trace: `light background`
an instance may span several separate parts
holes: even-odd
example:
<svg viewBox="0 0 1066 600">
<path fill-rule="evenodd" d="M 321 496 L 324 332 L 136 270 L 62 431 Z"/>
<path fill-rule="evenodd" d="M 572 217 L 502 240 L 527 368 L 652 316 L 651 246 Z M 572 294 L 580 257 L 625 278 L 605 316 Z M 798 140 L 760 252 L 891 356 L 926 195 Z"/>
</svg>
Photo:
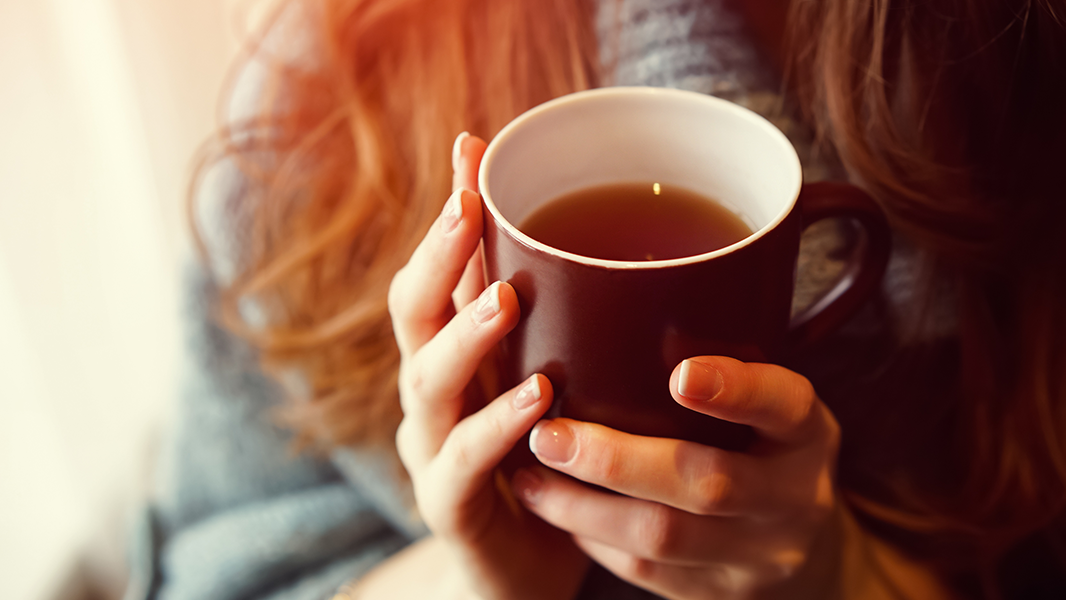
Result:
<svg viewBox="0 0 1066 600">
<path fill-rule="evenodd" d="M 173 397 L 179 343 L 177 267 L 188 255 L 182 204 L 193 153 L 215 125 L 217 98 L 243 32 L 266 7 L 246 0 L 0 0 L 0 599 L 29 600 L 68 597 L 87 571 L 104 592 L 120 592 L 123 584 L 122 533 L 132 507 L 145 491 L 153 444 Z"/>
</svg>

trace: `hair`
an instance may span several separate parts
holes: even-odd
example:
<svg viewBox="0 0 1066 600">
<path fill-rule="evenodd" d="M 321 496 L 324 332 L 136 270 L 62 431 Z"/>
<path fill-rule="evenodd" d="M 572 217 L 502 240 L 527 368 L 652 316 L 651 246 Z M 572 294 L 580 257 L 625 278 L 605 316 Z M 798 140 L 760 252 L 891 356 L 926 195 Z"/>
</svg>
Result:
<svg viewBox="0 0 1066 600">
<path fill-rule="evenodd" d="M 298 373 L 299 378 L 286 378 L 293 401 L 284 417 L 299 432 L 299 441 L 323 447 L 356 444 L 391 446 L 401 416 L 397 388 L 399 358 L 386 305 L 387 287 L 437 215 L 450 190 L 450 143 L 463 130 L 488 139 L 520 113 L 551 98 L 596 85 L 596 49 L 589 2 L 568 0 L 464 0 L 444 2 L 421 0 L 309 0 L 281 6 L 250 47 L 245 62 L 260 62 L 269 75 L 251 119 L 226 124 L 203 153 L 193 194 L 210 166 L 223 158 L 237 163 L 245 180 L 232 212 L 241 214 L 238 272 L 220 296 L 219 311 L 223 324 L 255 346 L 268 373 Z M 312 31 L 313 59 L 296 62 L 272 58 L 268 33 L 293 24 Z M 254 326 L 247 320 L 249 306 L 256 306 Z"/>
<path fill-rule="evenodd" d="M 959 320 L 957 395 L 938 399 L 953 415 L 937 442 L 960 472 L 953 490 L 937 500 L 911 490 L 897 494 L 895 509 L 859 502 L 878 518 L 914 529 L 968 534 L 970 546 L 981 548 L 977 561 L 993 563 L 1018 540 L 1053 523 L 1066 509 L 1066 282 L 1066 238 L 1057 232 L 1066 218 L 1066 196 L 1058 173 L 1066 156 L 1066 12 L 1048 0 L 928 0 L 921 2 L 886 0 L 798 0 L 792 7 L 792 31 L 796 32 L 793 82 L 809 119 L 838 152 L 848 170 L 883 206 L 894 226 L 928 252 L 933 277 L 951 281 Z M 926 405 L 924 414 L 931 419 L 943 408 Z"/>
<path fill-rule="evenodd" d="M 1061 83 L 1066 73 L 1066 15 L 1049 0 L 793 0 L 790 85 L 808 120 L 842 160 L 851 175 L 883 206 L 894 227 L 924 249 L 933 279 L 950 282 L 959 317 L 955 393 L 945 393 L 929 411 L 950 414 L 951 430 L 936 441 L 958 470 L 945 488 L 926 492 L 895 472 L 879 475 L 893 492 L 876 501 L 855 493 L 845 497 L 854 509 L 881 523 L 926 535 L 965 535 L 982 549 L 973 560 L 995 563 L 1018 540 L 1045 527 L 1062 514 L 1066 500 L 1066 238 L 1056 230 L 1066 221 L 1066 204 L 1056 175 L 1066 156 L 1066 100 Z M 271 75 L 252 118 L 225 125 L 205 153 L 199 173 L 223 158 L 239 165 L 245 181 L 238 199 L 244 234 L 235 278 L 225 284 L 219 307 L 224 324 L 254 345 L 269 373 L 299 373 L 288 418 L 304 442 L 320 445 L 391 445 L 400 416 L 396 380 L 399 360 L 386 307 L 387 286 L 435 218 L 449 190 L 451 140 L 464 129 L 488 139 L 517 114 L 548 99 L 600 83 L 593 0 L 304 0 L 300 12 L 316 43 L 312 64 L 269 59 L 260 34 L 246 61 L 264 61 Z M 258 308 L 254 324 L 240 308 L 251 302 Z"/>
</svg>

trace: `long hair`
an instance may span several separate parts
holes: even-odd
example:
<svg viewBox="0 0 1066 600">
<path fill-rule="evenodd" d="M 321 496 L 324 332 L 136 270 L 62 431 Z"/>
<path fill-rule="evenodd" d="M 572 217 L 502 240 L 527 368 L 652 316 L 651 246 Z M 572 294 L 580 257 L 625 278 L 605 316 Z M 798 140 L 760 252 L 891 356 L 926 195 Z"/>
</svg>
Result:
<svg viewBox="0 0 1066 600">
<path fill-rule="evenodd" d="M 931 265 L 927 272 L 951 285 L 958 322 L 957 387 L 910 414 L 931 419 L 947 410 L 950 415 L 929 452 L 943 454 L 960 472 L 938 474 L 950 483 L 934 494 L 901 481 L 889 482 L 895 507 L 853 498 L 856 507 L 879 520 L 923 533 L 960 536 L 968 560 L 984 564 L 986 577 L 996 577 L 995 563 L 1014 543 L 1060 518 L 1066 505 L 1066 237 L 1059 232 L 1066 219 L 1066 192 L 1059 174 L 1066 157 L 1066 8 L 1049 0 L 797 0 L 792 6 L 792 32 L 803 32 L 794 39 L 793 83 L 809 118 L 843 160 L 850 174 L 879 200 L 895 226 L 924 249 Z M 915 460 L 946 464 L 928 453 Z M 903 390 L 904 395 L 926 397 L 917 390 Z M 906 396 L 887 400 L 906 406 Z"/>
<path fill-rule="evenodd" d="M 596 48 L 589 3 L 559 0 L 456 0 L 300 0 L 282 5 L 251 46 L 245 61 L 269 73 L 249 120 L 226 124 L 202 154 L 198 181 L 217 160 L 234 161 L 243 174 L 238 206 L 227 211 L 240 215 L 241 240 L 236 277 L 225 285 L 218 308 L 222 322 L 257 348 L 265 369 L 287 382 L 293 401 L 284 416 L 304 442 L 324 447 L 349 444 L 391 445 L 401 415 L 397 399 L 398 354 L 385 301 L 390 279 L 408 258 L 450 194 L 450 142 L 463 130 L 489 139 L 519 113 L 551 98 L 596 85 Z M 278 60 L 267 32 L 294 29 L 310 36 L 310 59 Z M 255 324 L 248 322 L 249 305 L 255 307 Z"/>
<path fill-rule="evenodd" d="M 1064 10 L 1048 0 L 793 0 L 790 84 L 811 123 L 857 179 L 883 206 L 895 227 L 922 248 L 936 279 L 950 282 L 959 319 L 953 386 L 930 410 L 950 413 L 950 428 L 932 448 L 960 469 L 942 489 L 926 491 L 894 473 L 875 474 L 891 492 L 876 501 L 845 491 L 845 499 L 871 520 L 926 534 L 959 533 L 982 550 L 972 560 L 994 562 L 1016 541 L 1053 521 L 1066 505 L 1066 239 L 1058 230 L 1066 219 L 1066 202 L 1056 175 L 1066 160 L 1066 27 Z M 400 418 L 396 387 L 398 357 L 385 304 L 387 285 L 435 217 L 449 189 L 449 143 L 463 129 L 488 139 L 516 114 L 551 97 L 597 85 L 600 76 L 592 0 L 304 0 L 299 6 L 316 45 L 313 62 L 268 61 L 269 83 L 251 120 L 225 125 L 205 155 L 200 172 L 219 159 L 235 161 L 245 174 L 241 197 L 244 236 L 235 277 L 225 285 L 219 311 L 227 325 L 257 348 L 269 372 L 298 372 L 289 419 L 307 443 L 390 445 Z M 265 52 L 253 47 L 248 61 L 263 61 Z"/>
</svg>

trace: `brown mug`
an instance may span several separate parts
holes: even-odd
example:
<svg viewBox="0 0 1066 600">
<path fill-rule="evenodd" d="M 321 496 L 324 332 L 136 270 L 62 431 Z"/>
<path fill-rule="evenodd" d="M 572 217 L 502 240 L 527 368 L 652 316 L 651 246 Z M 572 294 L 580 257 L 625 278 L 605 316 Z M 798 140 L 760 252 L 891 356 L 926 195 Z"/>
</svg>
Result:
<svg viewBox="0 0 1066 600">
<path fill-rule="evenodd" d="M 487 280 L 505 280 L 515 288 L 521 309 L 521 320 L 499 347 L 500 383 L 505 390 L 537 371 L 550 378 L 556 396 L 549 416 L 595 422 L 638 435 L 677 438 L 725 448 L 743 448 L 751 438 L 750 429 L 681 408 L 669 395 L 669 376 L 680 361 L 698 355 L 724 355 L 747 361 L 771 361 L 786 348 L 795 348 L 832 330 L 849 317 L 879 285 L 890 251 L 890 234 L 883 213 L 867 195 L 852 185 L 837 183 L 803 184 L 799 159 L 787 138 L 763 117 L 727 101 L 697 93 L 657 88 L 606 88 L 567 95 L 531 109 L 506 126 L 490 143 L 480 164 L 479 185 L 485 208 L 484 254 Z M 626 262 L 580 256 L 539 243 L 515 227 L 534 210 L 570 191 L 619 182 L 651 182 L 680 186 L 715 199 L 741 217 L 754 232 L 737 243 L 703 254 L 674 259 Z M 860 243 L 842 278 L 826 295 L 797 317 L 790 314 L 801 231 L 811 223 L 830 216 L 847 218 L 859 223 Z"/>
</svg>

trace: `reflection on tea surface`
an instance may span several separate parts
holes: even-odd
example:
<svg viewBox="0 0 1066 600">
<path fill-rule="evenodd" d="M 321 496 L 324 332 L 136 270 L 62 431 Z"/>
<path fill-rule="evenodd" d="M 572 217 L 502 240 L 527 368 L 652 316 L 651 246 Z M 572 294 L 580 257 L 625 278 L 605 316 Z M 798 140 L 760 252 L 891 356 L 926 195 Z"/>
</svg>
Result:
<svg viewBox="0 0 1066 600">
<path fill-rule="evenodd" d="M 519 225 L 519 229 L 536 240 L 561 250 L 592 258 L 623 261 L 665 260 L 702 254 L 736 243 L 752 233 L 751 229 L 735 214 L 712 199 L 683 188 L 657 183 L 619 183 L 587 188 L 561 196 L 546 203 L 531 214 Z"/>
</svg>

